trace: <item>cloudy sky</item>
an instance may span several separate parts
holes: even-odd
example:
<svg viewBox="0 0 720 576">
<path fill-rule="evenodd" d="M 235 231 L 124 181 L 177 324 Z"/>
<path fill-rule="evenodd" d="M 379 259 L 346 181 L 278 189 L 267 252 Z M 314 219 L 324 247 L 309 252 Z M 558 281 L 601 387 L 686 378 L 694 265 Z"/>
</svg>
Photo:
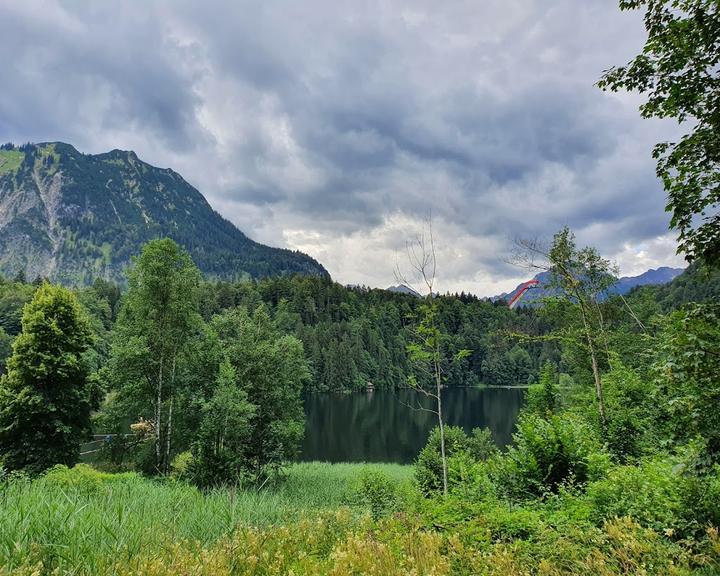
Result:
<svg viewBox="0 0 720 576">
<path fill-rule="evenodd" d="M 339 282 L 385 287 L 394 282 L 393 270 L 407 239 L 416 234 L 430 213 L 438 242 L 440 289 L 488 295 L 511 289 L 528 274 L 506 263 L 514 237 L 547 237 L 566 223 L 575 230 L 581 243 L 592 243 L 618 262 L 623 274 L 637 274 L 652 266 L 681 264 L 667 229 L 668 217 L 650 153 L 653 142 L 677 136 L 675 125 L 639 119 L 636 96 L 603 93 L 593 86 L 605 68 L 628 61 L 641 47 L 645 38 L 640 14 L 620 13 L 614 0 L 349 1 L 263 2 L 159 0 L 117 2 L 0 0 L 0 141 L 67 141 L 86 153 L 129 148 L 151 164 L 175 169 L 208 198 L 212 206 L 253 238 L 267 244 L 301 249 L 321 261 Z"/>
</svg>

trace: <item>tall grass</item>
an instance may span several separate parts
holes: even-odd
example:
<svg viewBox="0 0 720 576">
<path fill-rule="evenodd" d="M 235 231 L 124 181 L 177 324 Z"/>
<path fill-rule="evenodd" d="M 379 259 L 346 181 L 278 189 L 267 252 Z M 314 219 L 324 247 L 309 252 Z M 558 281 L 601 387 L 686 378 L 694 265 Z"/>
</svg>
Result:
<svg viewBox="0 0 720 576">
<path fill-rule="evenodd" d="M 274 489 L 254 490 L 221 489 L 204 492 L 180 482 L 155 481 L 133 474 L 104 474 L 82 465 L 71 470 L 59 469 L 33 481 L 20 479 L 2 483 L 0 489 L 0 566 L 8 568 L 38 563 L 72 573 L 95 574 L 105 573 L 118 563 L 149 551 L 166 549 L 172 543 L 181 540 L 207 546 L 245 526 L 261 527 L 290 522 L 317 512 L 346 504 L 355 479 L 366 466 L 354 464 L 301 463 L 289 467 L 285 480 Z M 411 467 L 395 465 L 367 465 L 382 472 L 399 483 L 408 481 L 412 473 Z"/>
<path fill-rule="evenodd" d="M 408 481 L 413 469 L 400 466 L 309 463 L 290 467 L 285 481 L 272 490 L 250 491 L 217 490 L 205 493 L 179 482 L 149 480 L 134 474 L 106 474 L 85 466 L 56 469 L 38 480 L 15 479 L 0 483 L 0 576 L 90 575 L 97 576 L 287 576 L 344 575 L 393 576 L 512 576 L 538 574 L 549 576 L 574 575 L 712 575 L 720 573 L 720 537 L 716 528 L 708 528 L 706 537 L 696 542 L 675 541 L 627 517 L 610 519 L 597 526 L 562 508 L 553 513 L 559 501 L 544 508 L 513 506 L 494 500 L 478 501 L 478 494 L 471 491 L 436 499 L 404 500 L 400 513 L 384 514 L 374 520 L 360 508 L 344 507 L 345 502 L 361 502 L 353 485 L 395 489 Z M 382 473 L 382 483 L 378 474 L 363 474 L 369 468 Z M 577 497 L 568 494 L 571 507 Z"/>
</svg>

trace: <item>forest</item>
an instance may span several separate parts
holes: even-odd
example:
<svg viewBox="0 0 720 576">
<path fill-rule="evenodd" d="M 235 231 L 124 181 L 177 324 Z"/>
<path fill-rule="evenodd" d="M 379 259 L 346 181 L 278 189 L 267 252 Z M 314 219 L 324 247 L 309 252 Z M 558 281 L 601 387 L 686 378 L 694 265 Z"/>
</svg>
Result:
<svg viewBox="0 0 720 576">
<path fill-rule="evenodd" d="M 382 389 L 406 386 L 411 369 L 406 350 L 421 301 L 410 295 L 362 287 L 345 287 L 326 278 L 302 276 L 286 276 L 234 282 L 199 280 L 197 312 L 204 323 L 226 310 L 241 308 L 251 312 L 262 306 L 281 333 L 296 336 L 302 343 L 311 373 L 303 389 L 309 392 L 344 392 L 364 390 L 369 384 Z M 563 353 L 556 340 L 539 337 L 551 333 L 554 325 L 552 314 L 538 306 L 509 309 L 503 300 L 493 301 L 462 293 L 439 295 L 439 320 L 445 335 L 444 354 L 448 361 L 447 386 L 478 386 L 487 385 L 520 386 L 538 382 L 541 366 L 548 360 L 556 364 L 560 372 L 582 379 L 584 370 Z M 638 287 L 624 298 L 646 322 L 656 314 L 670 312 L 689 302 L 711 301 L 720 297 L 719 272 L 691 266 L 686 272 L 667 285 Z M 96 367 L 107 362 L 123 289 L 113 282 L 97 279 L 90 287 L 73 289 L 91 320 L 94 337 L 92 348 Z M 30 301 L 42 279 L 29 282 L 20 277 L 0 280 L 0 372 L 10 352 L 12 339 L 20 333 L 22 307 Z M 620 297 L 612 295 L 602 303 L 611 325 L 634 331 L 623 312 L 625 305 Z M 454 353 L 468 348 L 470 356 L 454 360 Z"/>
</svg>

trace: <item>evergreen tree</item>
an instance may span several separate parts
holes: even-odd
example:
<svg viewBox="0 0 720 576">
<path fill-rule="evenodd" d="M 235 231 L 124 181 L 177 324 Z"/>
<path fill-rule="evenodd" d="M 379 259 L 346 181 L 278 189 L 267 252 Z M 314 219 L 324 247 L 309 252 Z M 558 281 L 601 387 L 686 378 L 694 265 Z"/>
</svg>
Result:
<svg viewBox="0 0 720 576">
<path fill-rule="evenodd" d="M 0 375 L 5 372 L 6 364 L 7 360 L 11 353 L 12 349 L 12 337 L 6 333 L 2 326 L 0 326 Z"/>
<path fill-rule="evenodd" d="M 0 457 L 3 467 L 37 473 L 55 464 L 73 465 L 79 459 L 79 444 L 90 434 L 90 414 L 96 400 L 83 357 L 91 342 L 91 332 L 87 318 L 73 293 L 64 288 L 45 283 L 37 291 L 31 302 L 23 308 L 22 331 L 13 344 L 13 352 L 7 363 L 8 372 L 0 382 Z"/>
</svg>

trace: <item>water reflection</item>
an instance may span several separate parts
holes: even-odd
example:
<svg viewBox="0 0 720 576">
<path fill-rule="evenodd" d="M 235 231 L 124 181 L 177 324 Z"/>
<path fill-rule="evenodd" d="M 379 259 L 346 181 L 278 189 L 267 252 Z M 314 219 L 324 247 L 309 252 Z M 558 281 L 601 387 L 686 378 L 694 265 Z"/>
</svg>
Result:
<svg viewBox="0 0 720 576">
<path fill-rule="evenodd" d="M 336 395 L 332 394 L 310 395 L 305 402 L 307 425 L 301 459 L 337 462 L 351 462 L 355 461 L 408 463 L 413 461 L 426 441 L 429 432 L 436 422 L 436 416 L 431 413 L 413 410 L 407 406 L 424 399 L 412 391 L 401 390 L 394 392 L 375 391 L 363 394 Z M 495 388 L 476 389 L 465 388 L 449 388 L 443 391 L 443 407 L 446 423 L 460 425 L 468 431 L 475 427 L 489 427 L 498 445 L 504 446 L 510 442 L 516 419 L 522 404 L 525 390 L 519 389 Z"/>
</svg>

